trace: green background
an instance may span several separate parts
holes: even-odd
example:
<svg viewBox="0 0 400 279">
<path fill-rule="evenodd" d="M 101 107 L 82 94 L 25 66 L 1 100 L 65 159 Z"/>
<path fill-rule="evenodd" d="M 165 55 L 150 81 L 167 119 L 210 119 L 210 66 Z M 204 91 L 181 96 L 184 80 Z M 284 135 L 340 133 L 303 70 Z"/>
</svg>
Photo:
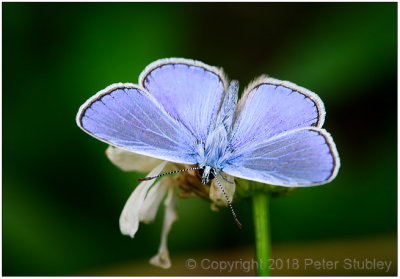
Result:
<svg viewBox="0 0 400 279">
<path fill-rule="evenodd" d="M 324 127 L 333 135 L 341 160 L 341 167 L 336 180 L 324 186 L 301 189 L 287 197 L 274 199 L 271 203 L 272 248 L 287 245 L 289 250 L 299 244 L 354 241 L 366 238 L 377 239 L 373 249 L 354 247 L 362 257 L 364 249 L 373 257 L 380 248 L 381 239 L 389 241 L 387 253 L 379 254 L 396 262 L 397 206 L 397 144 L 397 3 L 160 3 L 3 3 L 3 54 L 2 98 L 3 122 L 2 233 L 3 275 L 115 275 L 122 270 L 121 265 L 133 266 L 126 274 L 144 274 L 141 268 L 149 268 L 148 274 L 199 275 L 200 270 L 175 269 L 183 264 L 178 255 L 183 259 L 219 253 L 228 257 L 233 249 L 247 246 L 251 254 L 254 241 L 250 201 L 246 200 L 234 205 L 245 228 L 238 231 L 228 209 L 216 213 L 209 210 L 209 203 L 198 199 L 179 200 L 179 221 L 174 224 L 169 237 L 169 246 L 173 267 L 168 271 L 149 266 L 146 261 L 157 252 L 162 222 L 161 211 L 153 225 L 142 225 L 134 239 L 121 235 L 118 223 L 120 213 L 140 174 L 122 172 L 109 162 L 103 153 L 107 146 L 84 133 L 76 126 L 75 117 L 80 105 L 96 92 L 115 82 L 136 82 L 141 71 L 152 61 L 167 57 L 181 57 L 194 59 L 223 68 L 230 78 L 239 79 L 242 89 L 253 79 L 262 74 L 293 82 L 317 93 L 325 103 L 327 114 Z"/>
</svg>

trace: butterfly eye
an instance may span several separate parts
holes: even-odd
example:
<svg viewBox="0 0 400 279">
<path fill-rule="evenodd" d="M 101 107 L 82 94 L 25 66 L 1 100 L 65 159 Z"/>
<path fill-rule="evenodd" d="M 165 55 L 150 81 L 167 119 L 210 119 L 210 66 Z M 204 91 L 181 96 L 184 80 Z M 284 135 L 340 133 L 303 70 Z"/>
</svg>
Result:
<svg viewBox="0 0 400 279">
<path fill-rule="evenodd" d="M 215 178 L 214 172 L 211 171 L 209 174 L 209 179 L 210 181 Z M 205 168 L 202 168 L 198 169 L 198 170 L 200 177 L 203 177 L 204 169 Z"/>
</svg>

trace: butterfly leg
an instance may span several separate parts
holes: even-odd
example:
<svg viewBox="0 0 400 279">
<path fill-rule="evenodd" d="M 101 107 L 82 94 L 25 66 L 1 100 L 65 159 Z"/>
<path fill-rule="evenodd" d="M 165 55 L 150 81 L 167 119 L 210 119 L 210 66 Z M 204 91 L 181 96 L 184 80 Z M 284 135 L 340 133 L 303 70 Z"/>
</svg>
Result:
<svg viewBox="0 0 400 279">
<path fill-rule="evenodd" d="M 230 184 L 234 184 L 234 182 L 228 181 L 227 178 L 224 177 L 221 172 L 214 172 L 215 174 L 219 174 L 221 178 L 225 181 Z"/>
</svg>

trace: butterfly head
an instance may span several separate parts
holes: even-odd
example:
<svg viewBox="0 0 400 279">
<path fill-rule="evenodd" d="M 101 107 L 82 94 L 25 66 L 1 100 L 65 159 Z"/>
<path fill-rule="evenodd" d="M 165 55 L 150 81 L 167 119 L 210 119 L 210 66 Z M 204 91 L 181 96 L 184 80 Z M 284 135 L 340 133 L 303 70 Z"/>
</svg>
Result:
<svg viewBox="0 0 400 279">
<path fill-rule="evenodd" d="M 206 185 L 210 180 L 214 179 L 215 176 L 214 175 L 215 172 L 213 168 L 209 166 L 205 166 L 201 168 L 199 168 L 199 173 L 202 177 L 202 181 L 201 182 Z"/>
</svg>

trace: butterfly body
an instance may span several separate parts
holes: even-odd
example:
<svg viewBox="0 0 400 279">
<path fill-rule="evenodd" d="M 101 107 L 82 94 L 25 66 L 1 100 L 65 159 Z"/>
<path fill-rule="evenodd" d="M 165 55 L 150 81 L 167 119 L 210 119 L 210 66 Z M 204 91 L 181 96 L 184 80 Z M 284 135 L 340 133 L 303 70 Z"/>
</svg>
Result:
<svg viewBox="0 0 400 279">
<path fill-rule="evenodd" d="M 229 138 L 231 133 L 233 117 L 238 97 L 238 81 L 232 81 L 222 101 L 220 109 L 213 122 L 211 122 L 206 142 L 198 147 L 201 150 L 198 154 L 198 163 L 199 167 L 204 168 L 202 183 L 207 184 L 209 180 L 209 175 L 214 176 L 221 171 L 224 167 L 226 155 L 230 152 L 229 147 Z"/>
<path fill-rule="evenodd" d="M 288 82 L 262 77 L 249 85 L 238 102 L 238 81 L 233 81 L 228 84 L 227 79 L 221 70 L 197 61 L 178 58 L 158 60 L 150 65 L 140 75 L 139 84 L 114 84 L 99 92 L 82 105 L 77 116 L 77 123 L 85 132 L 109 144 L 140 154 L 179 163 L 197 165 L 203 169 L 202 182 L 206 184 L 210 178 L 222 172 L 238 177 L 275 185 L 288 186 L 305 186 L 325 184 L 336 176 L 340 164 L 335 145 L 330 135 L 321 127 L 324 121 L 325 113 L 323 103 L 317 95 L 306 89 Z"/>
</svg>

